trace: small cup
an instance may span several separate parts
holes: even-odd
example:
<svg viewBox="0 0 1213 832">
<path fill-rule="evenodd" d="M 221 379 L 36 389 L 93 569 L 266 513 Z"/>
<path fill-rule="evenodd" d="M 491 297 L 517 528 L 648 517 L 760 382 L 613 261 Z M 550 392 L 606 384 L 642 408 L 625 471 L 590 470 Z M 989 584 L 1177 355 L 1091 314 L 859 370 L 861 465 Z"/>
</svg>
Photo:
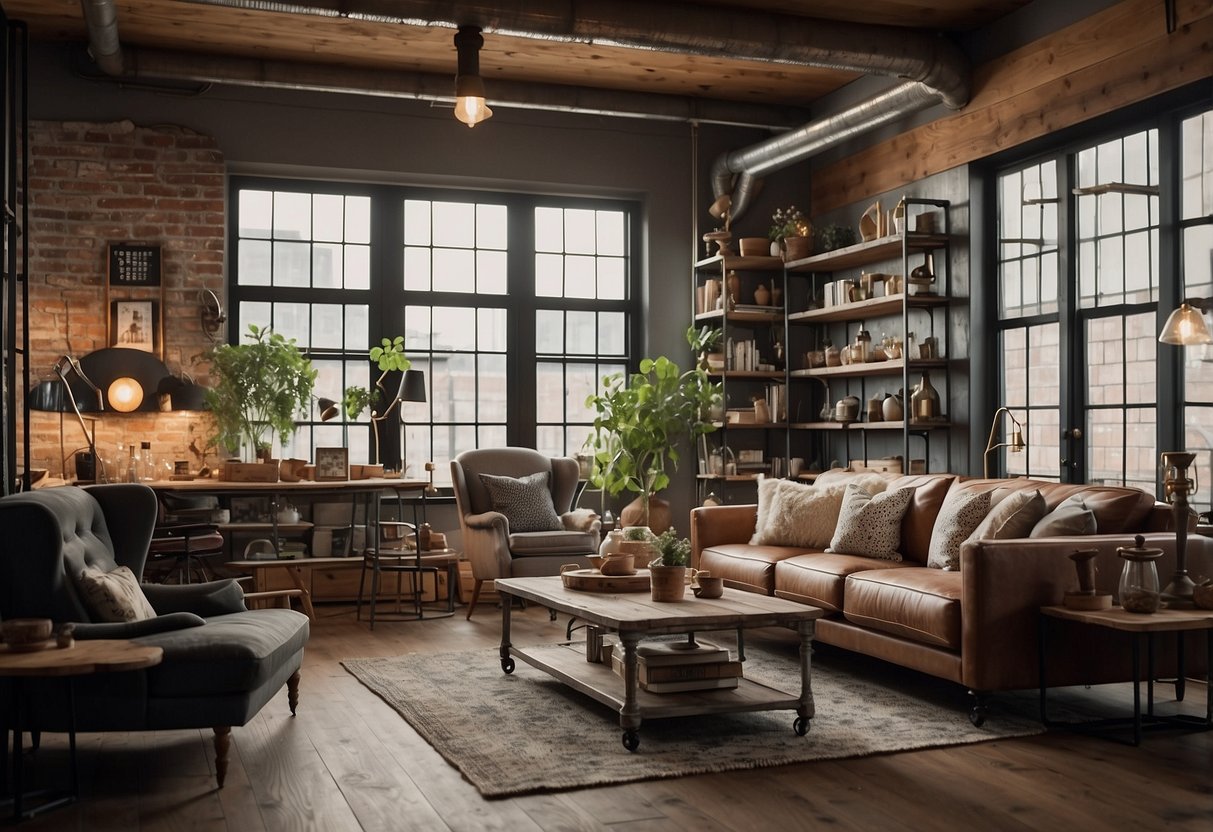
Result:
<svg viewBox="0 0 1213 832">
<path fill-rule="evenodd" d="M 724 583 L 723 578 L 707 576 L 703 574 L 696 575 L 696 583 L 691 586 L 695 597 L 707 599 L 720 598 L 723 593 Z"/>
<path fill-rule="evenodd" d="M 804 458 L 794 457 L 789 460 L 789 472 L 790 476 L 795 477 L 799 476 L 799 475 L 803 469 L 804 463 Z"/>
</svg>

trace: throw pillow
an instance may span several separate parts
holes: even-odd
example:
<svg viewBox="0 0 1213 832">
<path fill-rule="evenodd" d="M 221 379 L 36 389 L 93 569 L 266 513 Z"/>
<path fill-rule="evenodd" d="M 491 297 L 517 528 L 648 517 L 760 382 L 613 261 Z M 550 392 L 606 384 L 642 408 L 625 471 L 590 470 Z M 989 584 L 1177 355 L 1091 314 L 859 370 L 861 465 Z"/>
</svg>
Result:
<svg viewBox="0 0 1213 832">
<path fill-rule="evenodd" d="M 550 474 L 546 470 L 520 478 L 480 474 L 480 478 L 489 494 L 494 510 L 506 516 L 510 533 L 546 531 L 559 531 L 564 529 L 560 516 L 556 513 L 548 484 Z"/>
<path fill-rule="evenodd" d="M 595 523 L 600 520 L 599 515 L 591 509 L 585 508 L 577 508 L 560 516 L 563 528 L 570 531 L 583 531 L 588 532 L 595 529 Z"/>
<path fill-rule="evenodd" d="M 1081 495 L 1075 494 L 1061 503 L 1051 512 L 1045 515 L 1032 529 L 1028 536 L 1032 538 L 1073 535 L 1087 535 L 1096 533 L 1097 526 L 1094 514 L 1086 505 Z"/>
<path fill-rule="evenodd" d="M 860 484 L 850 483 L 846 487 L 835 531 L 826 552 L 857 555 L 896 561 L 903 559 L 899 552 L 901 519 L 913 498 L 915 488 L 910 486 L 871 495 Z"/>
<path fill-rule="evenodd" d="M 969 538 L 974 540 L 985 539 L 1014 539 L 1028 537 L 1035 525 L 1045 514 L 1047 510 L 1046 503 L 1039 490 L 1025 490 L 1014 493 L 1004 499 L 992 508 Z"/>
<path fill-rule="evenodd" d="M 77 584 L 87 608 L 96 620 L 109 623 L 141 621 L 156 618 L 157 614 L 144 595 L 132 570 L 125 566 L 120 566 L 108 573 L 87 565 L 77 577 Z"/>
<path fill-rule="evenodd" d="M 761 544 L 766 534 L 774 498 L 777 492 L 785 481 L 779 478 L 764 478 L 758 480 L 757 491 L 757 513 L 755 531 L 750 540 L 750 544 L 755 545 Z"/>
<path fill-rule="evenodd" d="M 946 499 L 939 512 L 932 533 L 928 551 L 927 567 L 953 571 L 960 569 L 959 557 L 961 544 L 970 537 L 989 512 L 992 494 L 985 492 L 955 494 Z"/>
<path fill-rule="evenodd" d="M 784 480 L 775 492 L 766 526 L 751 542 L 763 545 L 776 545 L 820 549 L 829 545 L 837 525 L 846 487 L 840 484 L 817 487 Z"/>
</svg>

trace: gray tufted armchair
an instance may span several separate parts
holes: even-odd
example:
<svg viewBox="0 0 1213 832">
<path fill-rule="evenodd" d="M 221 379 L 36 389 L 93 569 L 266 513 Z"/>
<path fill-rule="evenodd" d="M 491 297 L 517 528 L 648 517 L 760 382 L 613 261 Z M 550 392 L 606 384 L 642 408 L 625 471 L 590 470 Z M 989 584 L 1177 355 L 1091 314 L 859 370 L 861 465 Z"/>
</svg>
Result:
<svg viewBox="0 0 1213 832">
<path fill-rule="evenodd" d="M 82 731 L 130 731 L 213 727 L 218 786 L 224 785 L 231 726 L 244 726 L 285 683 L 292 714 L 298 701 L 299 674 L 310 625 L 306 616 L 288 609 L 246 610 L 241 586 L 231 580 L 174 586 L 142 584 L 143 591 L 157 615 L 144 621 L 112 623 L 94 621 L 76 588 L 75 577 L 88 565 L 107 572 L 124 565 L 141 577 L 157 515 L 157 500 L 151 489 L 136 483 L 47 489 L 0 498 L 0 618 L 34 617 L 74 623 L 76 639 L 117 638 L 163 647 L 163 663 L 143 670 L 80 678 L 76 684 L 76 729 Z M 23 687 L 26 694 L 24 727 L 34 731 L 67 732 L 68 696 L 61 683 L 30 680 Z"/>
</svg>

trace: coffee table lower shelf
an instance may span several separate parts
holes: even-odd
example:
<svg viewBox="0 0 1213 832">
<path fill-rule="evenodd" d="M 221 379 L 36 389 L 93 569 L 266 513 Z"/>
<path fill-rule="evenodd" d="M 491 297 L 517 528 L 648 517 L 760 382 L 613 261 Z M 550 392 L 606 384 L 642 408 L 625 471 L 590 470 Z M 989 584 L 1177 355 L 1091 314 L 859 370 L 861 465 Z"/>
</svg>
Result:
<svg viewBox="0 0 1213 832">
<path fill-rule="evenodd" d="M 637 732 L 641 720 L 648 718 L 663 718 L 786 709 L 796 711 L 802 708 L 801 697 L 750 679 L 742 678 L 736 688 L 727 689 L 654 694 L 639 688 L 636 695 L 637 712 L 629 719 L 624 712 L 627 704 L 624 681 L 607 664 L 586 662 L 583 645 L 564 644 L 522 648 L 510 646 L 509 653 L 534 667 L 547 673 L 572 688 L 608 706 L 619 710 L 625 748 L 635 751 L 639 742 Z M 801 736 L 808 731 L 808 719 L 797 715 L 792 728 Z"/>
</svg>

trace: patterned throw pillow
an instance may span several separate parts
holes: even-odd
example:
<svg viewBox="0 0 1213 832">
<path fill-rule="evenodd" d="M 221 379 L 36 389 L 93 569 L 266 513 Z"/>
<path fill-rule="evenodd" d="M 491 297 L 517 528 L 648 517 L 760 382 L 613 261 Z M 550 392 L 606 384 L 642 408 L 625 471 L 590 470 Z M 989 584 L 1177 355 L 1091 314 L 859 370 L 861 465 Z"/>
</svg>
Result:
<svg viewBox="0 0 1213 832">
<path fill-rule="evenodd" d="M 927 567 L 953 571 L 960 569 L 959 553 L 962 543 L 970 537 L 990 511 L 992 493 L 986 492 L 953 495 L 946 499 L 937 517 L 929 545 Z"/>
<path fill-rule="evenodd" d="M 77 578 L 77 585 L 93 618 L 101 622 L 111 623 L 140 621 L 155 618 L 157 614 L 145 597 L 132 571 L 127 566 L 120 566 L 108 573 L 87 565 Z"/>
<path fill-rule="evenodd" d="M 901 520 L 911 501 L 915 490 L 913 485 L 872 495 L 859 484 L 849 483 L 846 488 L 836 529 L 826 552 L 857 555 L 896 561 L 903 560 L 899 552 Z"/>
<path fill-rule="evenodd" d="M 1046 513 L 1046 502 L 1039 490 L 1025 490 L 1011 494 L 993 507 L 969 538 L 974 540 L 991 539 L 1015 539 L 1028 537 L 1035 525 Z"/>
<path fill-rule="evenodd" d="M 546 470 L 520 478 L 480 474 L 480 478 L 489 494 L 494 511 L 500 512 L 508 519 L 510 533 L 564 530 L 563 523 L 555 510 L 548 484 L 550 474 Z"/>
</svg>

